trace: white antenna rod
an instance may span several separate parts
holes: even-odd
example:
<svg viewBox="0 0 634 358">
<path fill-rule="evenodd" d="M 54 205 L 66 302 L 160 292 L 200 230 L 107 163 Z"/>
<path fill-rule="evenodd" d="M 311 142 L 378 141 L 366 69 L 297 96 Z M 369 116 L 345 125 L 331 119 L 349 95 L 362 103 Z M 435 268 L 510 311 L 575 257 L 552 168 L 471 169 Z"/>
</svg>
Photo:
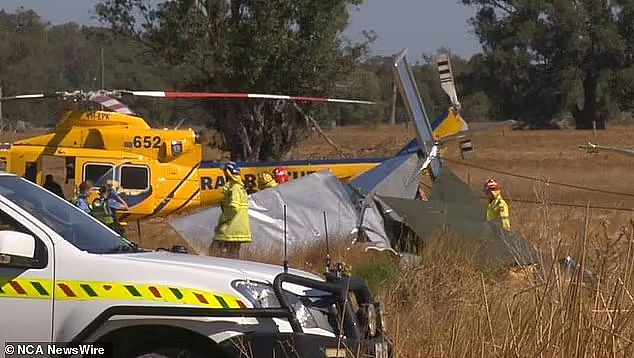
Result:
<svg viewBox="0 0 634 358">
<path fill-rule="evenodd" d="M 101 51 L 101 58 L 100 62 L 101 62 L 100 84 L 100 88 L 101 90 L 105 89 L 105 77 L 104 54 L 104 49 L 102 46 Z"/>
<path fill-rule="evenodd" d="M 174 130 L 176 130 L 182 125 L 186 118 L 187 117 L 183 117 L 178 123 L 175 127 Z"/>
</svg>

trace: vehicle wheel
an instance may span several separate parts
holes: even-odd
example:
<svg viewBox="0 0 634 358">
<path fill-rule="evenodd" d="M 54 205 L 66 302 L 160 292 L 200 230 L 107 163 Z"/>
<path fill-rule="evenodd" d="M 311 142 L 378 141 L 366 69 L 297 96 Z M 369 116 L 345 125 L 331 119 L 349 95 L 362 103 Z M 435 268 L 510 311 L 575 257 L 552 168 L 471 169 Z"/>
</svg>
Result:
<svg viewBox="0 0 634 358">
<path fill-rule="evenodd" d="M 189 350 L 180 348 L 168 348 L 164 349 L 160 349 L 152 350 L 150 352 L 144 353 L 140 355 L 136 355 L 135 358 L 203 358 L 202 356 Z"/>
</svg>

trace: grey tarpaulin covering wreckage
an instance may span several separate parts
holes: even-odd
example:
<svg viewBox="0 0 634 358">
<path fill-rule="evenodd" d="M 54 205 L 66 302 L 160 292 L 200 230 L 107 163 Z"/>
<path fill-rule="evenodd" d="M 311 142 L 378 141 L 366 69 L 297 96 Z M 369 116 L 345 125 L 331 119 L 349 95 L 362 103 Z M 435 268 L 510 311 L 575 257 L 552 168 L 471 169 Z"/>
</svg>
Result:
<svg viewBox="0 0 634 358">
<path fill-rule="evenodd" d="M 284 205 L 288 205 L 286 221 L 288 250 L 292 251 L 301 246 L 324 240 L 325 234 L 323 212 L 326 212 L 329 239 L 353 241 L 357 237 L 358 219 L 358 209 L 351 198 L 350 190 L 328 171 L 322 171 L 294 180 L 280 186 L 255 193 L 250 195 L 249 215 L 253 239 L 252 246 L 256 246 L 258 251 L 282 247 L 284 236 Z M 192 248 L 205 254 L 211 242 L 210 229 L 214 227 L 209 223 L 217 223 L 221 210 L 217 208 L 210 208 L 186 217 L 172 221 L 171 225 L 186 239 Z M 378 247 L 389 248 L 390 244 L 383 229 L 382 218 L 376 209 L 367 212 L 361 224 L 362 230 L 366 232 L 370 241 Z"/>
<path fill-rule="evenodd" d="M 487 222 L 483 203 L 477 200 L 469 187 L 446 168 L 442 168 L 439 149 L 442 144 L 434 141 L 431 125 L 406 58 L 407 48 L 394 56 L 393 71 L 400 93 L 417 133 L 417 144 L 345 184 L 328 172 L 315 173 L 279 186 L 252 194 L 250 205 L 250 225 L 254 237 L 253 244 L 260 248 L 282 247 L 284 238 L 284 204 L 287 208 L 287 240 L 289 252 L 300 246 L 325 241 L 323 212 L 326 213 L 329 240 L 351 243 L 364 239 L 369 247 L 399 251 L 399 238 L 404 224 L 424 242 L 428 242 L 439 228 L 451 231 L 452 236 L 473 247 L 478 246 L 481 254 L 504 265 L 534 263 L 536 254 L 530 244 L 519 236 L 504 230 L 494 223 Z M 171 221 L 170 225 L 195 249 L 205 255 L 213 237 L 213 232 L 221 211 L 217 206 Z M 429 172 L 434 182 L 432 194 L 427 202 L 415 199 L 424 169 Z M 463 133 L 455 138 L 464 138 L 468 133 Z"/>
<path fill-rule="evenodd" d="M 284 205 L 287 206 L 286 220 L 287 242 L 289 251 L 318 242 L 325 242 L 325 224 L 327 224 L 329 240 L 353 242 L 358 239 L 360 233 L 376 249 L 391 249 L 390 236 L 385 232 L 382 216 L 373 200 L 368 200 L 357 192 L 364 187 L 354 185 L 365 180 L 374 185 L 371 177 L 361 176 L 347 185 L 342 184 L 337 178 L 328 171 L 321 171 L 289 182 L 274 188 L 267 189 L 250 195 L 249 214 L 254 246 L 259 250 L 282 248 L 284 239 Z M 217 223 L 221 212 L 219 208 L 215 207 L 199 211 L 189 216 L 174 220 L 170 223 L 192 248 L 203 254 L 207 252 L 211 241 L 210 229 L 215 227 L 209 223 Z M 412 180 L 408 187 L 398 185 L 405 172 L 413 172 L 418 164 L 417 155 L 411 154 L 390 159 L 380 166 L 392 170 L 392 175 L 382 178 L 377 188 L 381 195 L 398 195 L 402 197 L 409 193 L 413 196 L 420 178 Z M 326 212 L 326 223 L 322 216 Z"/>
</svg>

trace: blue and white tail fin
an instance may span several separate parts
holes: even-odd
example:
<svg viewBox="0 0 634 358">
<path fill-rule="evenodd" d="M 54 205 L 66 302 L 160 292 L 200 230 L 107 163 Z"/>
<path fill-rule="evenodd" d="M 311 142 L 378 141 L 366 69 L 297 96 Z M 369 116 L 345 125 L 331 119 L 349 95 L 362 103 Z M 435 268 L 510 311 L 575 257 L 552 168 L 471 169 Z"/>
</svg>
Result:
<svg viewBox="0 0 634 358">
<path fill-rule="evenodd" d="M 426 159 L 422 169 L 429 168 L 432 177 L 437 177 L 440 172 L 441 165 L 438 154 L 438 150 L 429 118 L 417 87 L 409 64 L 406 59 L 407 51 L 406 47 L 402 51 L 394 56 L 393 69 L 394 77 L 407 111 L 408 115 L 415 126 L 416 130 L 419 147 Z"/>
<path fill-rule="evenodd" d="M 442 54 L 437 57 L 437 67 L 440 79 L 442 89 L 447 94 L 450 99 L 451 103 L 450 107 L 439 116 L 430 124 L 432 132 L 432 136 L 435 141 L 440 141 L 444 138 L 454 136 L 459 133 L 469 131 L 469 126 L 459 113 L 461 106 L 457 96 L 455 83 L 450 61 L 449 54 Z M 414 139 L 403 148 L 396 155 L 400 155 L 415 152 L 418 148 L 418 139 Z"/>
</svg>

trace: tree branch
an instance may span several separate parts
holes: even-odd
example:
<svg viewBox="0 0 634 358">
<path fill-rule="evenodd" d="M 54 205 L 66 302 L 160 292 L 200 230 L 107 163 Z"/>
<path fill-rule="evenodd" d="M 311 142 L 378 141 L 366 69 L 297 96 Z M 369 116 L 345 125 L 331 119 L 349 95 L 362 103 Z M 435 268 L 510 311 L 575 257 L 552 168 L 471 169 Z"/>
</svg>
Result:
<svg viewBox="0 0 634 358">
<path fill-rule="evenodd" d="M 303 115 L 306 120 L 311 122 L 314 126 L 318 133 L 333 147 L 341 157 L 345 159 L 346 157 L 345 153 L 329 138 L 321 128 L 316 120 L 311 116 L 310 116 L 303 111 L 295 102 L 292 102 L 295 108 Z"/>
<path fill-rule="evenodd" d="M 251 156 L 253 152 L 252 146 L 251 146 L 248 133 L 246 128 L 243 122 L 241 120 L 240 122 L 240 134 L 243 144 L 243 155 L 245 160 L 249 159 Z"/>
</svg>

